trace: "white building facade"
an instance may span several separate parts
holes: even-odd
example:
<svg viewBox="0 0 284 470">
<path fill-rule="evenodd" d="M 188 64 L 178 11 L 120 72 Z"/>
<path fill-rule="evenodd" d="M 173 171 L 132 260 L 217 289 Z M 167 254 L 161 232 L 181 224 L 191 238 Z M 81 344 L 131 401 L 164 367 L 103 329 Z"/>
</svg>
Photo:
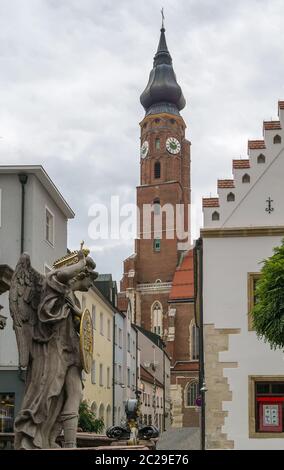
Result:
<svg viewBox="0 0 284 470">
<path fill-rule="evenodd" d="M 15 268 L 22 251 L 28 252 L 31 257 L 32 266 L 40 272 L 43 273 L 51 268 L 55 260 L 65 255 L 67 251 L 67 223 L 69 219 L 74 217 L 74 213 L 53 183 L 43 168 L 38 165 L 33 166 L 0 166 L 0 265 L 8 265 L 11 269 Z M 23 377 L 18 368 L 18 351 L 12 321 L 9 312 L 9 295 L 8 291 L 1 295 L 2 314 L 7 317 L 5 329 L 1 332 L 0 349 L 0 418 L 0 432 L 13 429 L 13 420 L 20 406 L 24 387 Z M 10 419 L 4 419 L 8 409 Z M 5 423 L 10 423 L 7 427 Z"/>
<path fill-rule="evenodd" d="M 206 447 L 210 449 L 218 448 L 251 449 L 283 449 L 284 427 L 283 417 L 284 383 L 284 355 L 282 351 L 272 351 L 268 344 L 257 338 L 252 323 L 250 313 L 255 301 L 255 285 L 259 278 L 263 260 L 273 255 L 273 248 L 280 245 L 284 235 L 284 102 L 279 101 L 278 105 L 279 111 L 279 121 L 263 122 L 263 140 L 248 141 L 248 160 L 233 160 L 233 179 L 218 180 L 218 198 L 203 198 L 204 228 L 201 232 L 203 243 L 203 296 L 204 342 L 206 393 Z"/>
</svg>

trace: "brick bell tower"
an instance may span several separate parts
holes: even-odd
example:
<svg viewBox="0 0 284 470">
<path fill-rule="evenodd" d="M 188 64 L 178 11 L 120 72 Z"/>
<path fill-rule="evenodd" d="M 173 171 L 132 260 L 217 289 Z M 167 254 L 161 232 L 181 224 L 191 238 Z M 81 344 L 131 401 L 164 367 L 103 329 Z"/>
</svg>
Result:
<svg viewBox="0 0 284 470">
<path fill-rule="evenodd" d="M 159 44 L 148 83 L 140 98 L 146 114 L 140 125 L 141 129 L 140 174 L 140 184 L 137 188 L 137 204 L 140 216 L 140 223 L 137 244 L 137 260 L 139 267 L 137 282 L 142 283 L 153 283 L 158 280 L 162 282 L 171 282 L 180 257 L 176 227 L 177 221 L 177 213 L 183 211 L 184 224 L 182 223 L 183 229 L 188 233 L 188 208 L 190 201 L 190 190 L 189 186 L 190 170 L 190 144 L 185 137 L 185 122 L 178 112 L 185 107 L 185 100 L 180 87 L 177 82 L 172 65 L 172 60 L 167 47 L 164 27 L 162 27 Z M 153 215 L 150 230 L 149 225 L 145 225 L 146 214 L 143 210 L 145 204 L 152 205 L 153 209 Z M 154 233 L 154 215 L 162 216 L 161 233 Z"/>
<path fill-rule="evenodd" d="M 189 233 L 189 221 L 188 210 L 190 202 L 190 143 L 185 137 L 186 124 L 180 114 L 180 110 L 184 108 L 186 103 L 181 88 L 177 82 L 165 36 L 165 29 L 162 25 L 158 47 L 147 86 L 139 99 L 145 111 L 145 116 L 140 124 L 141 131 L 140 156 L 140 184 L 137 188 L 137 206 L 139 210 L 139 220 L 134 254 L 124 261 L 124 273 L 121 285 L 121 292 L 127 292 L 132 301 L 133 320 L 144 328 L 159 333 L 163 338 L 168 330 L 168 300 L 175 271 L 180 262 L 184 249 L 180 243 L 183 237 L 177 236 L 176 224 L 178 216 L 182 223 L 182 227 L 185 232 Z M 163 313 L 162 322 L 153 320 L 153 295 Z M 145 206 L 152 208 L 151 225 L 145 223 Z M 155 216 L 160 216 L 161 224 L 159 233 L 154 232 L 154 220 Z"/>
<path fill-rule="evenodd" d="M 132 321 L 139 326 L 160 336 L 164 342 L 171 361 L 170 386 L 170 394 L 172 402 L 172 410 L 166 412 L 167 416 L 172 415 L 172 425 L 177 427 L 188 426 L 198 427 L 199 415 L 195 408 L 195 400 L 198 393 L 198 335 L 194 320 L 194 285 L 193 252 L 189 246 L 190 164 L 190 143 L 185 136 L 186 125 L 179 112 L 185 107 L 185 100 L 181 88 L 177 82 L 166 42 L 164 25 L 162 24 L 160 39 L 148 83 L 140 98 L 141 103 L 145 111 L 145 115 L 140 125 L 141 131 L 140 154 L 140 184 L 137 188 L 137 205 L 139 212 L 135 253 L 124 261 L 124 270 L 117 307 L 124 311 L 127 297 L 131 302 Z M 183 234 L 178 231 L 179 219 L 182 223 Z M 154 226 L 158 217 L 159 225 Z"/>
</svg>

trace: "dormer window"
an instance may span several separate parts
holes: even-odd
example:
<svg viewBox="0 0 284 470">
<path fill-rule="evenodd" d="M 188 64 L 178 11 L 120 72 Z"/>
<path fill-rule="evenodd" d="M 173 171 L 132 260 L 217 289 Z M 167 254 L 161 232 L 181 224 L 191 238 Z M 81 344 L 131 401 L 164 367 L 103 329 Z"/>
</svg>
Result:
<svg viewBox="0 0 284 470">
<path fill-rule="evenodd" d="M 212 221 L 218 221 L 220 220 L 220 216 L 219 212 L 215 211 L 214 211 L 212 215 Z"/>
<path fill-rule="evenodd" d="M 264 155 L 262 154 L 260 154 L 257 158 L 257 163 L 260 164 L 264 164 L 266 160 Z"/>
<path fill-rule="evenodd" d="M 273 143 L 276 144 L 281 144 L 281 136 L 277 134 L 277 135 L 274 136 Z"/>
<path fill-rule="evenodd" d="M 234 193 L 230 192 L 231 193 L 228 193 L 227 197 L 227 201 L 229 202 L 233 202 L 235 201 L 235 197 Z"/>
<path fill-rule="evenodd" d="M 248 174 L 244 174 L 246 175 L 243 175 L 242 179 L 242 183 L 250 183 L 250 175 Z"/>
</svg>

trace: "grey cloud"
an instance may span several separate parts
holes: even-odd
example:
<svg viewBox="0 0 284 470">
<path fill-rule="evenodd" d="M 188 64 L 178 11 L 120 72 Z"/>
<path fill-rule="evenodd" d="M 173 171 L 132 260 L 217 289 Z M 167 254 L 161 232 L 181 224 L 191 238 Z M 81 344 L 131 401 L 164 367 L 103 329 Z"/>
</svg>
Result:
<svg viewBox="0 0 284 470">
<path fill-rule="evenodd" d="M 86 237 L 89 222 L 88 208 L 94 201 L 109 203 L 111 194 L 118 194 L 123 202 L 135 202 L 135 187 L 139 182 L 139 123 L 143 117 L 143 110 L 139 102 L 139 96 L 147 82 L 159 36 L 161 2 L 157 0 L 132 1 L 90 0 L 1 0 L 0 6 L 0 163 L 42 163 L 76 213 L 76 219 L 69 225 L 69 244 L 71 248 L 77 247 L 80 240 Z M 164 0 L 168 46 L 173 58 L 175 70 L 187 101 L 183 116 L 188 126 L 187 133 L 192 143 L 192 195 L 197 213 L 193 227 L 195 237 L 201 222 L 201 196 L 215 193 L 217 177 L 231 177 L 231 158 L 246 156 L 247 139 L 261 137 L 263 118 L 275 118 L 278 99 L 284 98 L 283 20 L 284 5 L 282 0 Z M 104 241 L 98 241 L 95 256 L 99 271 L 111 271 L 118 280 L 122 272 L 122 259 L 132 253 L 131 244 L 118 246 Z M 93 240 L 85 240 L 91 245 Z"/>
</svg>

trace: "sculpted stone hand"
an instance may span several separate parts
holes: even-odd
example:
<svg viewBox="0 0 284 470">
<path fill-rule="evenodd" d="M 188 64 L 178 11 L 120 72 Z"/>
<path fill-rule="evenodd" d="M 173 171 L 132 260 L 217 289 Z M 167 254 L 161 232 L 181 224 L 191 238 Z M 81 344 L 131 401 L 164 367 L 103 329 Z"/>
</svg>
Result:
<svg viewBox="0 0 284 470">
<path fill-rule="evenodd" d="M 64 447 L 76 447 L 76 434 L 78 419 L 78 411 L 82 393 L 82 382 L 81 378 L 82 368 L 80 356 L 80 340 L 78 332 L 78 319 L 82 314 L 81 306 L 74 291 L 88 291 L 97 275 L 94 262 L 88 255 L 86 250 L 81 249 L 80 251 L 69 255 L 55 263 L 53 270 L 44 277 L 31 267 L 29 254 L 21 255 L 12 279 L 10 291 L 10 310 L 16 335 L 19 353 L 19 366 L 27 369 L 27 375 L 25 392 L 21 409 L 15 421 L 15 449 L 51 448 L 57 446 L 56 439 L 63 427 L 64 433 Z"/>
</svg>

